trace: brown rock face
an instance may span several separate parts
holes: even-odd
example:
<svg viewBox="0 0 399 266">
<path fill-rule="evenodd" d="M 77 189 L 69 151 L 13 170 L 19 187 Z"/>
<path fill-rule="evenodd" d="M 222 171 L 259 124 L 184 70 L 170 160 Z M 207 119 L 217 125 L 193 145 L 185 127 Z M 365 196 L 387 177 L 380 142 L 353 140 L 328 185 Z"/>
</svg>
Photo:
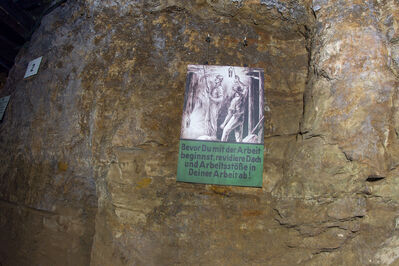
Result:
<svg viewBox="0 0 399 266">
<path fill-rule="evenodd" d="M 0 95 L 11 95 L 11 100 L 0 128 L 0 149 L 2 153 L 0 170 L 0 265 L 352 265 L 393 265 L 399 263 L 399 207 L 399 153 L 398 138 L 399 126 L 397 81 L 399 58 L 398 34 L 399 6 L 395 0 L 377 1 L 278 0 L 114 1 L 81 0 L 68 2 L 45 17 L 32 39 L 20 53 Z M 206 61 L 219 65 L 248 65 L 265 69 L 265 156 L 263 189 L 180 183 L 175 182 L 180 126 L 187 64 L 202 64 Z M 41 55 L 43 60 L 38 76 L 22 80 L 27 62 Z M 209 46 L 205 39 L 208 34 L 212 37 Z M 246 36 L 249 46 L 241 45 Z"/>
</svg>

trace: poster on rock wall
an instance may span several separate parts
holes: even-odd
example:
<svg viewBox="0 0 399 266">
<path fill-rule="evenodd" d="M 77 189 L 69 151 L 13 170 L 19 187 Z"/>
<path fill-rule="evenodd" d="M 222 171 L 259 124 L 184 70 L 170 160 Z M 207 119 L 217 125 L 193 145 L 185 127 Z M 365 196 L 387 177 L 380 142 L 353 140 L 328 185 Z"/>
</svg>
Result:
<svg viewBox="0 0 399 266">
<path fill-rule="evenodd" d="M 262 187 L 264 137 L 264 69 L 232 66 L 188 65 L 181 130 L 177 174 L 177 181 L 197 183 L 241 186 Z"/>
</svg>

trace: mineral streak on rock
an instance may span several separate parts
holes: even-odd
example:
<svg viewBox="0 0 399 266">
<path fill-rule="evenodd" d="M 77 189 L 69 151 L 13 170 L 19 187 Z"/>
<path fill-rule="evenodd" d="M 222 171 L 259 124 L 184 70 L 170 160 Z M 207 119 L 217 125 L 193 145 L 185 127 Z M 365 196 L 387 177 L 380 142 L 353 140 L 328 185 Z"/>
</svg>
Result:
<svg viewBox="0 0 399 266">
<path fill-rule="evenodd" d="M 258 0 L 170 0 L 166 1 L 152 0 L 81 0 L 68 2 L 45 17 L 32 39 L 21 51 L 1 93 L 12 97 L 4 119 L 0 125 L 0 147 L 2 154 L 0 168 L 0 265 L 352 265 L 385 265 L 398 263 L 399 148 L 398 143 L 399 127 L 397 81 L 399 56 L 398 1 Z M 263 189 L 176 183 L 175 178 L 186 69 L 188 64 L 202 64 L 207 60 L 211 64 L 261 67 L 265 70 L 265 158 Z M 22 80 L 26 65 L 31 59 L 43 55 L 43 64 L 37 77 Z M 208 51 L 205 39 L 208 34 L 212 37 Z M 249 43 L 245 48 L 241 44 L 244 36 Z"/>
</svg>

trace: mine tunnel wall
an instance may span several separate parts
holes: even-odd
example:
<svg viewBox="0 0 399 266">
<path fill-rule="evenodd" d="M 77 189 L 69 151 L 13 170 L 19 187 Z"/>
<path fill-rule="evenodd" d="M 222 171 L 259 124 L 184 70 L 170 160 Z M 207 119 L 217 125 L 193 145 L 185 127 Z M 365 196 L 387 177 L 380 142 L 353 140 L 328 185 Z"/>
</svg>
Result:
<svg viewBox="0 0 399 266">
<path fill-rule="evenodd" d="M 69 1 L 46 16 L 30 41 L 21 50 L 0 94 L 12 96 L 0 129 L 0 148 L 3 155 L 0 167 L 0 262 L 4 265 L 155 265 L 358 265 L 394 263 L 399 256 L 397 250 L 398 177 L 397 54 L 397 3 L 393 1 L 226 1 Z M 249 188 L 182 183 L 176 182 L 177 157 L 187 65 L 206 63 L 213 65 L 249 66 L 265 69 L 265 138 L 263 180 L 263 188 Z M 27 62 L 42 55 L 43 62 L 37 75 L 23 80 Z M 241 45 L 245 37 L 249 46 Z M 204 41 L 209 33 L 211 43 Z"/>
</svg>

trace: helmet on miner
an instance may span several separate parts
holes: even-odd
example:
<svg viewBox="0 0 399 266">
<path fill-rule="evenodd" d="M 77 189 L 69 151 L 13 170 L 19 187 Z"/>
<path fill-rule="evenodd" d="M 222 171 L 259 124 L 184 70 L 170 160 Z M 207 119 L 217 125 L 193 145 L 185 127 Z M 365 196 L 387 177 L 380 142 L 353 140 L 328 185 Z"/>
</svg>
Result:
<svg viewBox="0 0 399 266">
<path fill-rule="evenodd" d="M 222 75 L 218 75 L 215 77 L 215 81 L 218 82 L 222 82 L 223 80 L 223 76 Z"/>
</svg>

